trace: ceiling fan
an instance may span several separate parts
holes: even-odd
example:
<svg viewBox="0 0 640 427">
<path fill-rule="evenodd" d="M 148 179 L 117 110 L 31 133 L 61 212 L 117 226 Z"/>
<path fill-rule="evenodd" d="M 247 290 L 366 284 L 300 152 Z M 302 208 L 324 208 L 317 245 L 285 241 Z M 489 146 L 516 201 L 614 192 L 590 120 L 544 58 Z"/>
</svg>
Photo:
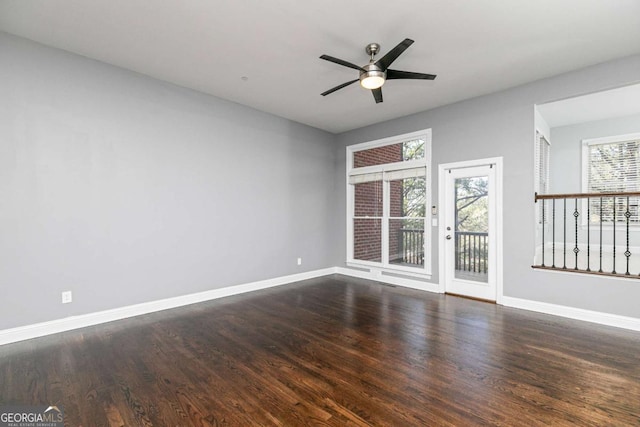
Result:
<svg viewBox="0 0 640 427">
<path fill-rule="evenodd" d="M 361 86 L 372 91 L 376 103 L 383 102 L 381 87 L 386 80 L 397 79 L 415 79 L 434 80 L 437 75 L 395 70 L 387 68 L 415 41 L 407 38 L 399 44 L 377 61 L 374 60 L 375 56 L 380 50 L 380 45 L 376 43 L 368 44 L 365 49 L 366 53 L 371 56 L 369 63 L 361 67 L 347 61 L 326 55 L 319 56 L 320 58 L 340 65 L 358 70 L 360 73 L 359 78 L 344 83 L 322 93 L 321 95 L 325 96 L 350 85 L 356 81 L 360 81 Z"/>
</svg>

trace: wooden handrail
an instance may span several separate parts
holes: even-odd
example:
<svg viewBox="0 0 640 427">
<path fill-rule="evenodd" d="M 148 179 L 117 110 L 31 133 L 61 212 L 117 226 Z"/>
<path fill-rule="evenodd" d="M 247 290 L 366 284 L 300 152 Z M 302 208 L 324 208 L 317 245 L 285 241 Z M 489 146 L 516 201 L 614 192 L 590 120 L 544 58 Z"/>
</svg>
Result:
<svg viewBox="0 0 640 427">
<path fill-rule="evenodd" d="M 607 192 L 603 193 L 576 193 L 554 194 L 542 194 L 535 193 L 534 201 L 550 199 L 565 199 L 588 198 L 613 197 L 640 197 L 640 192 Z"/>
</svg>

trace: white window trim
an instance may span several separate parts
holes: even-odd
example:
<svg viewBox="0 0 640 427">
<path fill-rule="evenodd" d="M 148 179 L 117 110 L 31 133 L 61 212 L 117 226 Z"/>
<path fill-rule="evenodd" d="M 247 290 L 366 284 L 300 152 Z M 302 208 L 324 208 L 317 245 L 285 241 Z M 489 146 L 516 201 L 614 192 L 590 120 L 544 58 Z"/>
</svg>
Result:
<svg viewBox="0 0 640 427">
<path fill-rule="evenodd" d="M 589 151 L 588 152 L 590 146 L 614 143 L 619 143 L 632 140 L 640 140 L 640 133 L 633 133 L 627 134 L 595 138 L 585 139 L 581 141 L 582 145 L 581 154 L 581 189 L 583 193 L 588 193 Z M 583 228 L 589 227 L 593 229 L 601 227 L 597 224 L 590 224 L 586 215 L 582 215 L 581 226 Z M 582 199 L 582 208 L 581 212 L 587 212 L 587 198 Z M 602 228 L 605 230 L 613 230 L 613 225 L 609 224 L 605 224 Z M 631 224 L 630 227 L 636 230 L 640 228 L 640 225 L 636 224 Z"/>
<path fill-rule="evenodd" d="M 431 128 L 419 131 L 381 139 L 352 145 L 346 147 L 346 176 L 347 198 L 347 213 L 346 218 L 347 228 L 347 266 L 355 267 L 368 268 L 372 271 L 379 271 L 400 274 L 413 277 L 430 279 L 432 272 L 432 240 L 431 223 L 429 215 L 432 197 L 431 145 L 432 137 Z M 424 224 L 424 242 L 425 256 L 423 269 L 412 267 L 400 266 L 388 263 L 388 226 L 383 218 L 388 218 L 389 179 L 385 180 L 390 171 L 426 167 L 426 200 Z M 383 173 L 383 201 L 382 242 L 382 262 L 367 261 L 354 259 L 353 252 L 353 246 L 354 188 L 349 183 L 349 177 L 353 175 L 361 175 L 371 173 Z M 416 138 L 425 138 L 424 159 L 355 168 L 353 166 L 353 153 L 360 151 L 399 143 Z"/>
</svg>

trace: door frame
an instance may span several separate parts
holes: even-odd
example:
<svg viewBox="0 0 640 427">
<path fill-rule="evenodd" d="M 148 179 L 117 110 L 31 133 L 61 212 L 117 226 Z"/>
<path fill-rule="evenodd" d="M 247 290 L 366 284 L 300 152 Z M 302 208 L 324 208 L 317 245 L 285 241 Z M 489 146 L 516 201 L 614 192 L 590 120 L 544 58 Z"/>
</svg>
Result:
<svg viewBox="0 0 640 427">
<path fill-rule="evenodd" d="M 438 217 L 439 221 L 438 232 L 438 246 L 439 293 L 445 293 L 446 287 L 447 273 L 445 263 L 445 245 L 446 227 L 444 215 L 445 208 L 446 175 L 450 169 L 457 169 L 481 166 L 493 165 L 495 172 L 496 228 L 495 232 L 496 248 L 496 303 L 502 304 L 503 298 L 503 181 L 503 157 L 488 158 L 441 164 L 438 165 L 438 197 L 439 213 Z"/>
</svg>

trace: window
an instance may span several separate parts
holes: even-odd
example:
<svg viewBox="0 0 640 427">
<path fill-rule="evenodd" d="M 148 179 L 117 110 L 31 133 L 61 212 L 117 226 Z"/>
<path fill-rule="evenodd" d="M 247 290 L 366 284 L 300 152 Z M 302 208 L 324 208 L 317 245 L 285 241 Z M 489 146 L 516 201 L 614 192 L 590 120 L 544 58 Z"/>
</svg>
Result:
<svg viewBox="0 0 640 427">
<path fill-rule="evenodd" d="M 426 223 L 426 214 L 430 196 L 427 175 L 430 152 L 430 129 L 416 133 L 347 147 L 348 247 L 348 263 L 418 274 L 430 274 L 430 259 L 425 249 L 431 235 Z"/>
<path fill-rule="evenodd" d="M 548 194 L 550 186 L 549 184 L 550 168 L 550 157 L 551 145 L 543 135 L 536 131 L 535 156 L 535 171 L 534 192 L 538 194 Z M 542 222 L 542 202 L 539 202 L 536 214 L 536 223 L 541 224 Z M 545 224 L 547 223 L 548 219 L 544 219 Z"/>
<path fill-rule="evenodd" d="M 536 131 L 535 162 L 535 170 L 536 178 L 534 191 L 539 194 L 547 194 L 549 191 L 549 174 L 550 152 L 551 148 L 550 143 L 546 140 L 544 136 L 537 132 Z"/>
<path fill-rule="evenodd" d="M 633 134 L 587 140 L 583 140 L 583 191 L 589 193 L 634 192 L 640 192 L 640 134 Z M 589 218 L 591 223 L 608 222 L 625 222 L 627 219 L 625 215 L 628 209 L 630 217 L 630 222 L 636 224 L 640 223 L 638 213 L 639 197 L 607 197 L 601 204 L 599 198 L 589 198 Z"/>
</svg>

